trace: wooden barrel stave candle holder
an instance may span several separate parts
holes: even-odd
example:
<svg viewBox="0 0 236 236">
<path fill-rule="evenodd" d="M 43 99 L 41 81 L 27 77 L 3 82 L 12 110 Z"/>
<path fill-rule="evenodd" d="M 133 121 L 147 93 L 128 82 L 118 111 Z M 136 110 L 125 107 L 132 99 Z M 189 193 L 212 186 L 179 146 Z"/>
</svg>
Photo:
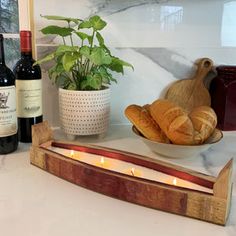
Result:
<svg viewBox="0 0 236 236">
<path fill-rule="evenodd" d="M 48 122 L 44 121 L 45 122 L 37 124 L 32 127 L 32 146 L 30 152 L 30 160 L 32 164 L 48 172 L 75 184 L 108 196 L 152 208 L 202 220 L 221 225 L 225 225 L 229 214 L 232 191 L 232 182 L 231 178 L 233 161 L 231 159 L 220 172 L 218 177 L 209 176 L 192 170 L 136 154 L 108 148 L 93 145 L 77 144 L 54 140 L 52 131 L 49 126 Z M 85 163 L 62 154 L 54 152 L 50 147 L 59 147 L 68 150 L 72 150 L 94 154 L 131 163 L 170 175 L 212 189 L 212 194 L 197 190 L 167 184 L 122 173 Z"/>
</svg>

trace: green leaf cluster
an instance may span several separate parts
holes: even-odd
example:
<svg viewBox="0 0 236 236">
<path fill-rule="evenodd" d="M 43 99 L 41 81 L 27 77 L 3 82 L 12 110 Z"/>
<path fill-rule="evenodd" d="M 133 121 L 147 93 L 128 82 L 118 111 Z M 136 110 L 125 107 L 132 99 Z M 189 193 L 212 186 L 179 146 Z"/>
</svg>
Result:
<svg viewBox="0 0 236 236">
<path fill-rule="evenodd" d="M 47 16 L 41 16 L 48 20 L 61 21 L 65 22 L 65 26 L 62 27 L 57 25 L 50 25 L 42 29 L 41 32 L 46 35 L 53 34 L 62 37 L 64 44 L 58 46 L 54 52 L 47 55 L 43 58 L 38 60 L 35 64 L 41 64 L 50 61 L 55 61 L 54 65 L 49 70 L 49 78 L 55 83 L 64 89 L 77 90 L 99 90 L 110 85 L 113 82 L 117 82 L 113 75 L 112 71 L 124 74 L 124 67 L 129 67 L 133 69 L 133 66 L 129 63 L 118 58 L 112 55 L 110 51 L 105 45 L 105 41 L 100 31 L 106 27 L 107 23 L 99 16 L 95 15 L 85 20 L 60 16 L 45 15 Z M 74 34 L 79 40 L 79 45 L 75 45 Z"/>
</svg>

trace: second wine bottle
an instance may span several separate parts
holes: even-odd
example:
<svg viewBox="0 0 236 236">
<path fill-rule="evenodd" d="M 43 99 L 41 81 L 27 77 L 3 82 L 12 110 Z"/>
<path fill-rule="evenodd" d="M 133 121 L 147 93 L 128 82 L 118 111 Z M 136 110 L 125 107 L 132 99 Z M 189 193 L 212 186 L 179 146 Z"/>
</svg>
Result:
<svg viewBox="0 0 236 236">
<path fill-rule="evenodd" d="M 33 125 L 42 122 L 43 118 L 42 111 L 42 91 L 41 70 L 38 65 L 33 66 L 35 61 L 32 57 L 32 39 L 30 31 L 20 31 L 20 36 L 21 58 L 16 64 L 13 71 L 15 75 L 16 79 L 16 86 L 17 106 L 18 126 L 19 142 L 32 142 L 31 127 Z"/>
</svg>

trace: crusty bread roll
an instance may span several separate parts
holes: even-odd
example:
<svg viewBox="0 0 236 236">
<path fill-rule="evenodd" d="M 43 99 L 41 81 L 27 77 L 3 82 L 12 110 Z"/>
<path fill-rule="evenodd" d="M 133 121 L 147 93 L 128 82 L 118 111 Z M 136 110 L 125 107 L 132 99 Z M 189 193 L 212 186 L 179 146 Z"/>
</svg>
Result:
<svg viewBox="0 0 236 236">
<path fill-rule="evenodd" d="M 214 111 L 211 107 L 205 106 L 200 106 L 196 108 L 189 114 L 189 116 L 190 118 L 196 131 L 195 137 L 194 138 L 196 143 L 203 143 L 213 132 L 216 126 L 217 122 L 217 117 Z"/>
<path fill-rule="evenodd" d="M 194 128 L 192 123 L 189 117 L 185 111 L 180 107 L 167 100 L 163 99 L 158 99 L 152 103 L 150 107 L 150 111 L 151 115 L 153 118 L 164 132 L 169 139 L 175 144 L 189 145 L 194 144 Z"/>
<path fill-rule="evenodd" d="M 145 137 L 151 140 L 159 142 L 168 143 L 173 142 L 171 143 L 182 145 L 190 145 L 201 144 L 208 139 L 213 132 L 216 126 L 217 122 L 217 117 L 214 111 L 211 107 L 205 106 L 201 106 L 196 108 L 189 114 L 183 109 L 172 102 L 168 100 L 164 99 L 158 99 L 150 105 L 148 104 L 142 107 L 137 105 L 131 105 L 126 108 L 125 113 L 126 116 Z"/>
<path fill-rule="evenodd" d="M 163 133 L 158 125 L 152 118 L 148 111 L 145 107 L 143 107 L 136 105 L 129 105 L 125 110 L 125 114 L 126 116 L 135 127 L 148 139 L 159 142 L 168 143 L 169 141 L 165 134 Z"/>
</svg>

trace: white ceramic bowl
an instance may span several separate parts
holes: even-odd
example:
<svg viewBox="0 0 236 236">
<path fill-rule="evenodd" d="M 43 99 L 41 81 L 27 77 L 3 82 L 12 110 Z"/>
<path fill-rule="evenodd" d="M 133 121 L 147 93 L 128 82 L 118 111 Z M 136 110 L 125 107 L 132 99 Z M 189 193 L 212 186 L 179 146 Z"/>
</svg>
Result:
<svg viewBox="0 0 236 236">
<path fill-rule="evenodd" d="M 223 133 L 219 130 L 217 128 L 204 144 L 198 145 L 181 145 L 171 144 L 161 143 L 154 141 L 149 140 L 146 138 L 133 126 L 132 129 L 135 134 L 154 152 L 170 158 L 186 158 L 195 156 L 205 151 L 210 147 L 218 142 L 223 138 Z"/>
</svg>

